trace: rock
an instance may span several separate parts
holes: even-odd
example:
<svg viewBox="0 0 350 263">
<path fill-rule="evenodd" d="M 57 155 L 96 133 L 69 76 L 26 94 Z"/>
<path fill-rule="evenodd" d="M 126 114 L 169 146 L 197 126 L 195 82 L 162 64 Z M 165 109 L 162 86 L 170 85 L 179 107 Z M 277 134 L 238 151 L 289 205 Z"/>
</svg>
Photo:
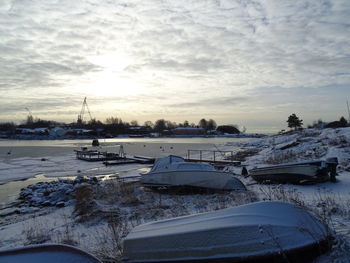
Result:
<svg viewBox="0 0 350 263">
<path fill-rule="evenodd" d="M 0 216 L 6 216 L 18 213 L 20 213 L 20 210 L 17 208 L 8 208 L 0 210 Z"/>
<path fill-rule="evenodd" d="M 56 207 L 65 207 L 66 206 L 65 202 L 61 201 L 62 202 L 57 202 L 56 205 Z"/>
<path fill-rule="evenodd" d="M 51 202 L 47 200 L 48 201 L 45 201 L 41 204 L 44 206 L 50 206 L 53 204 Z"/>
</svg>

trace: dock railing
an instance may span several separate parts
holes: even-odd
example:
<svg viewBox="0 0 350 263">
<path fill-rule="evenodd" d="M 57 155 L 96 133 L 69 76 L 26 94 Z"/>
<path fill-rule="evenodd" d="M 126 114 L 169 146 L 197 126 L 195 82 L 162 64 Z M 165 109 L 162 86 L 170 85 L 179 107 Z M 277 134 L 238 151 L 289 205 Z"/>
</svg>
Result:
<svg viewBox="0 0 350 263">
<path fill-rule="evenodd" d="M 229 164 L 236 165 L 241 163 L 239 161 L 235 161 L 232 159 L 233 153 L 233 151 L 229 151 L 211 150 L 197 150 L 189 149 L 187 153 L 187 160 L 193 162 L 204 162 L 220 164 Z"/>
</svg>

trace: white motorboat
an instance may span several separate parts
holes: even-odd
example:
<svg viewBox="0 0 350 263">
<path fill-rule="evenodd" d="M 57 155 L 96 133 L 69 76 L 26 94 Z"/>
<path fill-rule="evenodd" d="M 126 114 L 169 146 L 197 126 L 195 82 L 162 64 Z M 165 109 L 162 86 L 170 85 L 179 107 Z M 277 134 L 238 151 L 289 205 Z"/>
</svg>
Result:
<svg viewBox="0 0 350 263">
<path fill-rule="evenodd" d="M 211 212 L 152 222 L 135 227 L 124 240 L 123 260 L 130 263 L 143 262 L 262 262 L 277 262 L 278 258 L 284 262 L 303 262 L 308 257 L 313 257 L 328 248 L 328 232 L 326 226 L 305 210 L 292 204 L 273 201 L 275 202 L 258 202 Z"/>
<path fill-rule="evenodd" d="M 184 186 L 213 189 L 224 190 L 246 190 L 245 186 L 240 180 L 228 173 L 221 171 L 215 169 L 212 165 L 204 163 L 197 163 L 187 162 L 181 157 L 170 155 L 171 156 L 156 159 L 154 165 L 150 171 L 145 174 L 141 174 L 141 181 L 145 186 L 154 187 L 179 187 Z"/>
<path fill-rule="evenodd" d="M 270 166 L 261 167 L 252 169 L 249 172 L 253 179 L 259 182 L 266 182 L 289 183 L 319 182 L 330 180 L 335 180 L 336 171 L 336 167 L 338 163 L 337 158 L 330 158 L 325 161 L 320 160 L 316 161 L 310 161 L 294 163 L 289 163 Z"/>
</svg>

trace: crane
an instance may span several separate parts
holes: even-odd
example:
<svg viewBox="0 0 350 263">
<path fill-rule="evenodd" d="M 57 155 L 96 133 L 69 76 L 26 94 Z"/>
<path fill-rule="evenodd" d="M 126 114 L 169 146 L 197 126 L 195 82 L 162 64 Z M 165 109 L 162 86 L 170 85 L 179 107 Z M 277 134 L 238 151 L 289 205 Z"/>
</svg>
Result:
<svg viewBox="0 0 350 263">
<path fill-rule="evenodd" d="M 91 120 L 92 120 L 92 116 L 87 103 L 87 97 L 84 98 L 84 99 L 80 113 L 78 116 L 77 122 L 78 124 L 82 124 L 83 122 L 84 115 L 85 111 L 85 107 L 87 109 L 90 119 Z"/>
</svg>

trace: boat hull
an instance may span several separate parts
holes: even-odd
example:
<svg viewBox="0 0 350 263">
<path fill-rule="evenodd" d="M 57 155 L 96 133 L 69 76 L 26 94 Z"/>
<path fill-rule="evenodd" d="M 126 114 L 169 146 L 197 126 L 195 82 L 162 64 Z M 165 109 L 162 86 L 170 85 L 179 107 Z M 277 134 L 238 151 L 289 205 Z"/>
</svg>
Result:
<svg viewBox="0 0 350 263">
<path fill-rule="evenodd" d="M 328 174 L 323 169 L 316 165 L 308 164 L 304 164 L 302 165 L 287 165 L 283 166 L 283 165 L 267 167 L 257 168 L 250 170 L 250 174 L 255 181 L 260 182 L 267 182 L 290 183 L 313 182 L 327 181 L 329 178 Z"/>
<path fill-rule="evenodd" d="M 275 259 L 282 256 L 288 256 L 289 260 L 296 254 L 307 251 L 309 253 L 311 249 L 316 248 L 320 249 L 320 244 L 326 243 L 327 237 L 327 230 L 325 226 L 307 212 L 291 204 L 279 202 L 261 202 L 212 212 L 160 221 L 142 225 L 134 228 L 124 241 L 124 261 L 133 263 L 140 262 L 248 262 Z M 296 262 L 301 262 L 299 258 Z"/>
<path fill-rule="evenodd" d="M 30 263 L 44 263 L 48 262 L 53 263 L 93 263 L 103 263 L 95 257 L 90 254 L 75 247 L 59 244 L 42 244 L 40 245 L 35 245 L 19 248 L 9 249 L 0 251 L 0 262 L 13 263 L 19 263 L 23 262 Z"/>
<path fill-rule="evenodd" d="M 153 172 L 145 174 L 141 177 L 141 181 L 144 185 L 154 187 L 170 187 L 189 186 L 201 188 L 207 188 L 223 190 L 246 190 L 246 188 L 242 182 L 238 179 L 227 173 L 219 171 L 211 171 L 189 170 L 185 170 L 183 171 L 175 171 Z"/>
</svg>

